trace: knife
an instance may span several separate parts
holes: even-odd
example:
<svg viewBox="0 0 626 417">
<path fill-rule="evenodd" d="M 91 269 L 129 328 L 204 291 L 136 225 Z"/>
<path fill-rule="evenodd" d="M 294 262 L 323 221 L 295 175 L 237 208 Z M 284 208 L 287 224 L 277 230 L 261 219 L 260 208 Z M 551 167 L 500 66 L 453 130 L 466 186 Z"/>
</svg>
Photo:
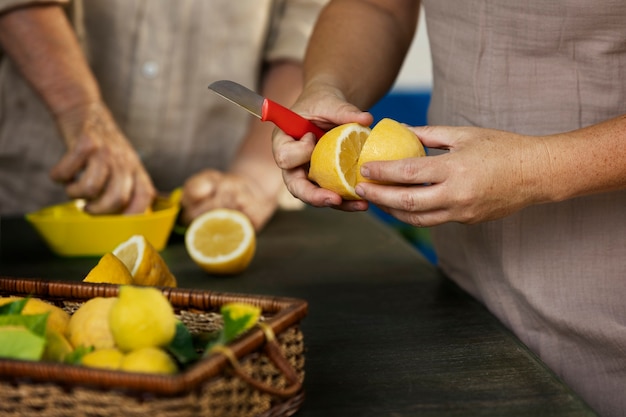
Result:
<svg viewBox="0 0 626 417">
<path fill-rule="evenodd" d="M 262 96 L 238 83 L 228 80 L 220 80 L 210 84 L 208 88 L 222 97 L 238 105 L 257 117 L 262 121 L 269 121 L 273 123 L 284 132 L 295 139 L 299 139 L 307 133 L 312 132 L 319 140 L 326 132 L 308 120 L 279 104 Z"/>
</svg>

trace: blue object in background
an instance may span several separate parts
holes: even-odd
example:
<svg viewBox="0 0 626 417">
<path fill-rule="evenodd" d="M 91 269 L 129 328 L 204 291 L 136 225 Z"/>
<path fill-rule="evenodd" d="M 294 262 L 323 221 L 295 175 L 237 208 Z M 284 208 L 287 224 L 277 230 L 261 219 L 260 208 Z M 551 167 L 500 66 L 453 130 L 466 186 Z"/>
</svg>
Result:
<svg viewBox="0 0 626 417">
<path fill-rule="evenodd" d="M 409 91 L 393 91 L 388 94 L 370 109 L 374 119 L 374 124 L 384 118 L 390 118 L 403 123 L 414 126 L 427 125 L 427 111 L 430 100 L 430 90 L 411 90 Z M 432 263 L 436 263 L 437 259 L 431 241 L 428 229 L 424 228 L 417 228 L 402 222 L 389 215 L 372 204 L 369 209 L 373 214 L 380 218 L 396 230 L 409 241 Z"/>
</svg>

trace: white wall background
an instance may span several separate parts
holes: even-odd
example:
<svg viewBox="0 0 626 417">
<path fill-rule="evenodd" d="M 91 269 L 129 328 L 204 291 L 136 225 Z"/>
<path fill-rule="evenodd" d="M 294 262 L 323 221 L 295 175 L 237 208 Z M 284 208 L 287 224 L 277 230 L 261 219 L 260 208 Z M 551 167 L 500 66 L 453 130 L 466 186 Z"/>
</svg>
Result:
<svg viewBox="0 0 626 417">
<path fill-rule="evenodd" d="M 430 53 L 426 31 L 426 27 L 423 10 L 422 9 L 418 26 L 418 30 L 408 55 L 407 56 L 395 85 L 393 89 L 399 91 L 426 90 L 430 90 L 432 86 L 432 69 Z"/>
</svg>

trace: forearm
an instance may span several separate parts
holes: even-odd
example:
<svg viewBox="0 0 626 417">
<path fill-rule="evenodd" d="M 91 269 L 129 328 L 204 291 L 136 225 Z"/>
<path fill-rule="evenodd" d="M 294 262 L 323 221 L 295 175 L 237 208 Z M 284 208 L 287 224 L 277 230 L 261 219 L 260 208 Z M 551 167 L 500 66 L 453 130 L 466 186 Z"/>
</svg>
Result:
<svg viewBox="0 0 626 417">
<path fill-rule="evenodd" d="M 305 87 L 318 86 L 338 89 L 349 102 L 363 109 L 367 109 L 389 90 L 398 74 L 407 50 L 412 42 L 417 24 L 420 1 L 404 0 L 337 0 L 332 2 L 322 12 L 315 28 L 305 60 Z M 354 6 L 357 1 L 360 6 Z"/>
<path fill-rule="evenodd" d="M 41 97 L 52 113 L 56 116 L 67 113 L 76 108 L 100 102 L 100 92 L 72 29 L 60 6 L 56 5 L 34 5 L 13 10 L 0 15 L 0 43 L 5 53 L 10 57 L 24 77 Z"/>
<path fill-rule="evenodd" d="M 543 138 L 549 168 L 542 173 L 545 192 L 547 201 L 558 201 L 596 193 L 626 189 L 626 115 L 621 116 L 589 127 L 566 133 L 553 135 Z"/>
<path fill-rule="evenodd" d="M 282 186 L 282 178 L 281 173 L 274 160 L 271 145 L 271 136 L 275 126 L 268 122 L 262 122 L 256 119 L 251 122 L 249 130 L 230 169 L 231 172 L 243 175 L 258 182 L 258 186 L 265 195 L 272 197 L 277 195 Z M 300 64 L 289 61 L 281 61 L 272 64 L 265 73 L 261 88 L 261 94 L 287 107 L 294 103 L 302 88 L 302 68 Z"/>
</svg>

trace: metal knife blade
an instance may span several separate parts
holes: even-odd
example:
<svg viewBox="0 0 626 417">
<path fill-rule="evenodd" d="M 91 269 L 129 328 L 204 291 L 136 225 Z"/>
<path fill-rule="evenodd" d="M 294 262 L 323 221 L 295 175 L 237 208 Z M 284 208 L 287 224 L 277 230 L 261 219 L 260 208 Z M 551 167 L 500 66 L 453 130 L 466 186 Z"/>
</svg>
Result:
<svg viewBox="0 0 626 417">
<path fill-rule="evenodd" d="M 262 121 L 269 121 L 273 123 L 284 132 L 295 139 L 299 139 L 307 133 L 312 131 L 319 140 L 325 132 L 310 121 L 281 105 L 264 97 L 242 85 L 229 80 L 220 80 L 210 84 L 208 88 L 222 97 L 241 107 L 257 117 Z"/>
</svg>

